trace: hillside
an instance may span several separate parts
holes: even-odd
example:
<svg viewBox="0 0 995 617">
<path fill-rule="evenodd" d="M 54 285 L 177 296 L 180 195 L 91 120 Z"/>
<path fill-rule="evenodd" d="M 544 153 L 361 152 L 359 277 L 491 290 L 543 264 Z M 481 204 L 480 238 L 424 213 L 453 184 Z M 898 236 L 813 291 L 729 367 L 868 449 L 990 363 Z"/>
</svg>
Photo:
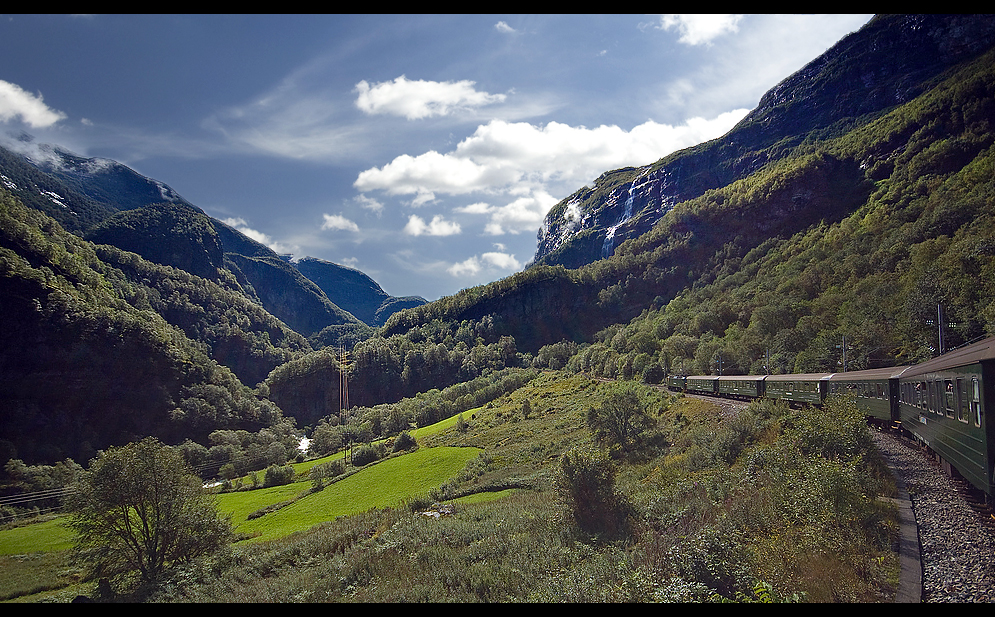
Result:
<svg viewBox="0 0 995 617">
<path fill-rule="evenodd" d="M 399 298 L 390 296 L 369 276 L 358 270 L 323 260 L 310 257 L 306 257 L 294 262 L 294 266 L 306 277 L 317 285 L 329 298 L 333 298 L 336 304 L 370 326 L 380 326 L 392 314 L 402 309 L 420 305 L 428 302 L 423 298 L 415 296 Z"/>
<path fill-rule="evenodd" d="M 490 285 L 471 289 L 391 318 L 384 327 L 383 336 L 401 335 L 422 323 L 491 317 L 499 334 L 513 336 L 521 349 L 532 352 L 563 339 L 583 343 L 608 325 L 626 323 L 646 309 L 660 309 L 680 294 L 710 284 L 720 272 L 731 274 L 797 235 L 814 228 L 831 229 L 883 199 L 898 200 L 887 209 L 903 217 L 913 215 L 904 208 L 912 201 L 942 203 L 956 215 L 941 226 L 922 231 L 925 237 L 953 236 L 970 218 L 957 202 L 947 203 L 950 187 L 942 184 L 949 180 L 963 185 L 957 192 L 972 191 L 970 211 L 991 207 L 984 171 L 991 142 L 991 57 L 991 52 L 934 76 L 932 84 L 919 82 L 924 93 L 904 104 L 878 113 L 840 119 L 832 133 L 818 129 L 782 140 L 778 156 L 744 177 L 672 205 L 667 211 L 633 209 L 632 223 L 648 231 L 615 247 L 613 256 L 571 269 L 538 263 L 526 271 Z M 604 174 L 597 184 L 608 193 L 623 194 L 643 170 L 625 169 Z M 846 47 L 877 47 L 879 30 L 866 28 L 848 38 Z M 662 169 L 671 161 L 721 148 L 722 139 L 671 156 L 650 167 Z M 561 254 L 576 254 L 581 263 L 590 261 L 579 243 L 563 245 Z M 900 220 L 893 213 L 876 220 L 881 234 Z M 859 64 L 864 56 L 842 54 L 835 46 L 826 55 Z M 604 243 L 593 227 L 578 233 L 577 238 L 589 237 L 593 247 Z M 799 80 L 788 79 L 778 90 L 780 99 L 796 100 L 785 88 Z M 902 323 L 900 314 L 880 315 L 885 324 Z M 749 323 L 751 306 L 735 316 L 744 326 Z M 904 21 L 875 20 L 876 29 L 888 24 L 903 28 Z M 886 346 L 877 352 L 882 356 L 900 351 Z M 597 202 L 597 189 L 581 191 Z M 891 258 L 880 266 L 894 269 L 897 260 Z M 826 59 L 816 59 L 810 67 L 827 66 Z M 829 261 L 817 267 L 836 268 L 836 262 Z M 782 126 L 779 134 L 790 134 L 791 126 Z M 978 46 L 962 45 L 967 55 Z M 898 37 L 913 48 L 916 40 Z M 783 254 L 769 256 L 779 264 Z M 795 366 L 793 356 L 783 366 Z"/>
<path fill-rule="evenodd" d="M 677 204 L 744 178 L 791 154 L 794 148 L 808 140 L 819 141 L 839 135 L 894 107 L 908 102 L 929 89 L 938 74 L 985 51 L 995 42 L 995 17 L 967 15 L 879 15 L 765 94 L 757 107 L 724 137 L 673 154 L 646 167 L 621 169 L 605 173 L 590 187 L 582 188 L 550 210 L 540 231 L 535 264 L 562 264 L 572 269 L 610 255 L 623 241 L 644 234 Z"/>
<path fill-rule="evenodd" d="M 188 437 L 206 442 L 208 433 L 221 427 L 257 430 L 280 420 L 281 411 L 270 402 L 257 397 L 227 368 L 210 357 L 211 347 L 192 339 L 161 315 L 172 313 L 176 322 L 189 313 L 179 291 L 195 277 L 174 269 L 163 270 L 131 253 L 110 253 L 67 232 L 45 214 L 27 208 L 0 189 L 0 310 L 5 326 L 0 337 L 0 401 L 0 437 L 5 457 L 49 463 L 69 457 L 85 462 L 99 449 L 152 435 L 176 443 Z M 304 349 L 305 341 L 262 316 L 240 322 L 247 332 L 237 331 L 222 323 L 215 344 L 249 357 L 278 352 L 269 362 L 282 363 Z M 157 278 L 169 282 L 176 296 L 163 298 L 152 281 Z M 266 347 L 253 349 L 256 332 L 265 336 Z M 136 273 L 145 285 L 131 284 L 125 271 Z M 217 288 L 206 293 L 217 301 L 224 297 Z M 215 325 L 202 321 L 191 328 Z"/>
</svg>

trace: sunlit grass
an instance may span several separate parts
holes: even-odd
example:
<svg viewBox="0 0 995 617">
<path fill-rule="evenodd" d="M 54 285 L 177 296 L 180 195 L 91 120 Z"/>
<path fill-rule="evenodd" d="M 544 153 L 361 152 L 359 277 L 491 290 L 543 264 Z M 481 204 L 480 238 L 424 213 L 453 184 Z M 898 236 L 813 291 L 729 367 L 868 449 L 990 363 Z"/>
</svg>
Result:
<svg viewBox="0 0 995 617">
<path fill-rule="evenodd" d="M 251 521 L 243 520 L 245 515 L 267 504 L 262 502 L 278 503 L 282 500 L 275 494 L 260 497 L 249 505 L 241 502 L 242 493 L 223 495 L 219 505 L 222 512 L 232 512 L 237 533 L 258 534 L 257 539 L 274 539 L 344 515 L 359 513 L 370 509 L 395 506 L 412 497 L 424 495 L 458 473 L 468 461 L 478 456 L 481 451 L 476 448 L 439 447 L 420 449 L 405 455 L 384 460 L 325 488 L 321 492 L 312 493 L 281 509 Z M 284 499 L 297 494 L 311 485 L 303 483 L 287 485 Z"/>
<path fill-rule="evenodd" d="M 39 552 L 49 552 L 66 550 L 72 547 L 72 532 L 63 526 L 66 517 L 57 517 L 41 522 L 0 530 L 0 555 L 16 555 Z"/>
</svg>

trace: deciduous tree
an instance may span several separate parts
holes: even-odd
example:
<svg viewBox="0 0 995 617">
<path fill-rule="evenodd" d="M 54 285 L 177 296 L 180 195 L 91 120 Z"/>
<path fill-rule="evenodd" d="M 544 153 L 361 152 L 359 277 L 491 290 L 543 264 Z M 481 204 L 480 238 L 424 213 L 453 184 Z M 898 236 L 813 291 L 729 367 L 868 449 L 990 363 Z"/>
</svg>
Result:
<svg viewBox="0 0 995 617">
<path fill-rule="evenodd" d="M 155 580 L 167 567 L 212 552 L 231 540 L 231 518 L 220 516 L 211 495 L 205 492 L 198 477 L 191 472 L 179 451 L 164 445 L 154 438 L 147 438 L 142 441 L 108 449 L 95 459 L 77 484 L 77 489 L 70 501 L 71 514 L 68 525 L 76 534 L 74 555 L 97 575 L 104 576 L 137 570 L 145 581 Z"/>
</svg>

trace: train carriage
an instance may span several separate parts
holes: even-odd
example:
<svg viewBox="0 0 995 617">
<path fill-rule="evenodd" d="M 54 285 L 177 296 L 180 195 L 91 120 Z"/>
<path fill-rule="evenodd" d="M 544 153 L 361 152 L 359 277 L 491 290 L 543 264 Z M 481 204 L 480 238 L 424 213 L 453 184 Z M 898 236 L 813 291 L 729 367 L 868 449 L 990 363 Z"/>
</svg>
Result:
<svg viewBox="0 0 995 617">
<path fill-rule="evenodd" d="M 666 384 L 667 388 L 673 391 L 679 391 L 683 392 L 685 389 L 685 383 L 686 377 L 674 375 L 671 375 L 666 378 Z"/>
<path fill-rule="evenodd" d="M 832 374 L 826 381 L 827 395 L 840 394 L 853 395 L 858 409 L 871 419 L 880 422 L 893 422 L 898 420 L 898 402 L 899 377 L 910 367 L 900 366 Z"/>
<path fill-rule="evenodd" d="M 692 393 L 718 395 L 718 377 L 714 376 L 687 376 L 685 382 L 685 387 L 687 392 Z"/>
<path fill-rule="evenodd" d="M 969 482 L 989 495 L 993 495 L 992 432 L 987 419 L 987 405 L 989 401 L 995 402 L 992 390 L 995 385 L 995 336 L 953 351 L 921 364 L 908 368 L 899 379 L 899 411 L 902 427 L 937 454 L 947 470 L 952 466 Z"/>
<path fill-rule="evenodd" d="M 825 400 L 827 379 L 833 374 L 827 373 L 807 373 L 809 374 L 768 375 L 765 379 L 765 395 L 770 398 L 783 400 L 794 403 L 822 404 Z"/>
<path fill-rule="evenodd" d="M 734 376 L 718 376 L 717 381 L 718 393 L 723 396 L 738 398 L 746 398 L 753 399 L 762 397 L 764 394 L 764 386 L 765 376 L 761 375 L 736 375 Z"/>
</svg>

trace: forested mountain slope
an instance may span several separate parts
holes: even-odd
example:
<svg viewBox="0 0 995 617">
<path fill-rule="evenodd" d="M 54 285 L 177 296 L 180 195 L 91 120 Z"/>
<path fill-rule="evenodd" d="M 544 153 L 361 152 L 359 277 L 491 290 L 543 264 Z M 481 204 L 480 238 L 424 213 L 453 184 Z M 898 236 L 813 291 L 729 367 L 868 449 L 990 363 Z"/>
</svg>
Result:
<svg viewBox="0 0 995 617">
<path fill-rule="evenodd" d="M 0 335 L 0 441 L 5 455 L 31 462 L 52 462 L 68 457 L 85 462 L 99 449 L 153 435 L 174 443 L 190 438 L 205 441 L 209 432 L 222 427 L 255 430 L 280 420 L 281 411 L 269 401 L 259 398 L 228 369 L 210 357 L 211 344 L 193 340 L 159 314 L 175 313 L 175 322 L 200 312 L 190 304 L 190 294 L 208 281 L 178 270 L 146 262 L 134 254 L 92 244 L 62 229 L 52 218 L 26 207 L 0 189 L 0 312 L 4 325 Z M 277 352 L 271 363 L 282 363 L 307 346 L 301 338 L 260 314 L 249 327 L 244 314 L 232 318 L 249 332 L 234 333 L 229 324 L 200 319 L 186 326 L 200 331 L 215 329 L 215 334 L 203 337 L 243 358 Z M 218 303 L 226 303 L 219 288 L 205 291 Z M 160 290 L 171 287 L 175 292 L 164 297 Z M 165 285 L 154 284 L 153 279 L 165 279 Z"/>
<path fill-rule="evenodd" d="M 971 15 L 879 15 L 765 94 L 758 106 L 724 137 L 673 154 L 648 166 L 605 172 L 592 187 L 583 187 L 550 210 L 543 225 L 534 262 L 538 264 L 560 264 L 574 268 L 611 255 L 622 241 L 644 234 L 673 206 L 745 177 L 786 156 L 800 143 L 838 136 L 872 117 L 909 101 L 931 87 L 936 76 L 951 67 L 975 57 L 995 43 L 995 17 Z"/>
</svg>

